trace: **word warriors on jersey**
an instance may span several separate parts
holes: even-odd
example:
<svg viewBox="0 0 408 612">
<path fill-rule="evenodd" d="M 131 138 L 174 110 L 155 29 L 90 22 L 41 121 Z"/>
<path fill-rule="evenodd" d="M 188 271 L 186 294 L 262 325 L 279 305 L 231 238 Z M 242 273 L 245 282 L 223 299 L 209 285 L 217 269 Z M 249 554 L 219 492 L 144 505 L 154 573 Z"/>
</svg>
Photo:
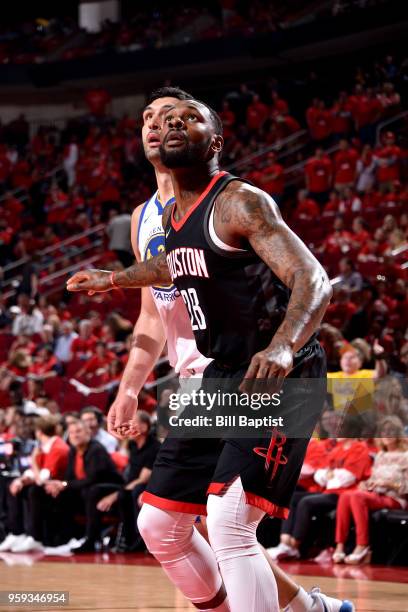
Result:
<svg viewBox="0 0 408 612">
<path fill-rule="evenodd" d="M 182 276 L 194 276 L 204 278 L 209 278 L 207 267 L 203 250 L 189 247 L 182 247 L 172 250 L 167 256 L 167 262 L 171 276 L 173 280 Z"/>
</svg>

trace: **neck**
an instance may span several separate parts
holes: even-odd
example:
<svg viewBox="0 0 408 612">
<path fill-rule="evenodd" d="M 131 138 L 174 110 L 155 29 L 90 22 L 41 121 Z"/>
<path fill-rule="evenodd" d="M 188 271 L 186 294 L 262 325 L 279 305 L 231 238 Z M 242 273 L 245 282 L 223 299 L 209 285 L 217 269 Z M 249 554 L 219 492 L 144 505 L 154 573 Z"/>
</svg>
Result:
<svg viewBox="0 0 408 612">
<path fill-rule="evenodd" d="M 398 449 L 398 443 L 396 442 L 392 442 L 388 444 L 386 448 L 387 451 L 390 452 L 394 451 Z"/>
<path fill-rule="evenodd" d="M 203 192 L 211 180 L 219 171 L 219 167 L 213 158 L 210 163 L 204 161 L 203 165 L 198 165 L 192 168 L 179 168 L 171 170 L 171 175 L 178 212 L 181 218 L 195 202 Z"/>
<path fill-rule="evenodd" d="M 156 182 L 157 182 L 159 196 L 161 201 L 164 206 L 174 194 L 172 181 L 169 171 L 159 167 L 155 167 Z"/>
</svg>

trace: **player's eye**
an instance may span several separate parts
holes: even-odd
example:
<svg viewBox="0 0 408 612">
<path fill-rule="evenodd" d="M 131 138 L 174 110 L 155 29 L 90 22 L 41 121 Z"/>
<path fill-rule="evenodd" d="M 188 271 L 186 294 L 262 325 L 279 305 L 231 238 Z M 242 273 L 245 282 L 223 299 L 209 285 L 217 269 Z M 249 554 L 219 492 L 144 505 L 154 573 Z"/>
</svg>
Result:
<svg viewBox="0 0 408 612">
<path fill-rule="evenodd" d="M 196 121 L 197 119 L 197 117 L 195 115 L 191 114 L 190 113 L 187 117 L 188 120 L 191 121 Z"/>
<path fill-rule="evenodd" d="M 173 116 L 171 115 L 167 115 L 164 120 L 167 124 L 168 123 L 173 119 Z"/>
</svg>

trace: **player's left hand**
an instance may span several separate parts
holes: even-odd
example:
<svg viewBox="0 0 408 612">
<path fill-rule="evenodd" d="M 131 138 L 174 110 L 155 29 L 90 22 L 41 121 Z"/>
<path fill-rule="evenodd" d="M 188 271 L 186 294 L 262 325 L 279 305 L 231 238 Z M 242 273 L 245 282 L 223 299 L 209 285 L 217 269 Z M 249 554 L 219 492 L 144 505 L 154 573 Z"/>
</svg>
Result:
<svg viewBox="0 0 408 612">
<path fill-rule="evenodd" d="M 288 345 L 278 342 L 272 342 L 266 349 L 255 354 L 252 358 L 251 362 L 240 386 L 240 390 L 247 393 L 254 392 L 257 385 L 262 381 L 270 381 L 277 390 L 279 390 L 285 377 L 289 374 L 293 366 L 293 360 L 294 356 L 293 349 Z"/>
</svg>

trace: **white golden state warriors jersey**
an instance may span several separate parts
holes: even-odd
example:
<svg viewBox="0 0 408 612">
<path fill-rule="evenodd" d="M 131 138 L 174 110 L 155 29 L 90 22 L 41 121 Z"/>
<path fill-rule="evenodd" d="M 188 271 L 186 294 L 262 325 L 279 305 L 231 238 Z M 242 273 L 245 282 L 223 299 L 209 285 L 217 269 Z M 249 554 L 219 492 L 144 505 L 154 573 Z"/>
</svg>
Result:
<svg viewBox="0 0 408 612">
<path fill-rule="evenodd" d="M 202 373 L 210 361 L 198 352 L 195 341 L 189 316 L 184 303 L 178 291 L 174 285 L 151 287 L 153 297 L 164 326 L 167 336 L 168 354 L 170 363 L 181 376 L 189 376 Z M 142 260 L 147 260 L 165 251 L 165 238 L 162 223 L 162 216 L 165 206 L 172 204 L 175 198 L 171 198 L 163 207 L 160 201 L 158 191 L 144 204 L 140 215 L 137 238 L 139 250 Z"/>
</svg>

